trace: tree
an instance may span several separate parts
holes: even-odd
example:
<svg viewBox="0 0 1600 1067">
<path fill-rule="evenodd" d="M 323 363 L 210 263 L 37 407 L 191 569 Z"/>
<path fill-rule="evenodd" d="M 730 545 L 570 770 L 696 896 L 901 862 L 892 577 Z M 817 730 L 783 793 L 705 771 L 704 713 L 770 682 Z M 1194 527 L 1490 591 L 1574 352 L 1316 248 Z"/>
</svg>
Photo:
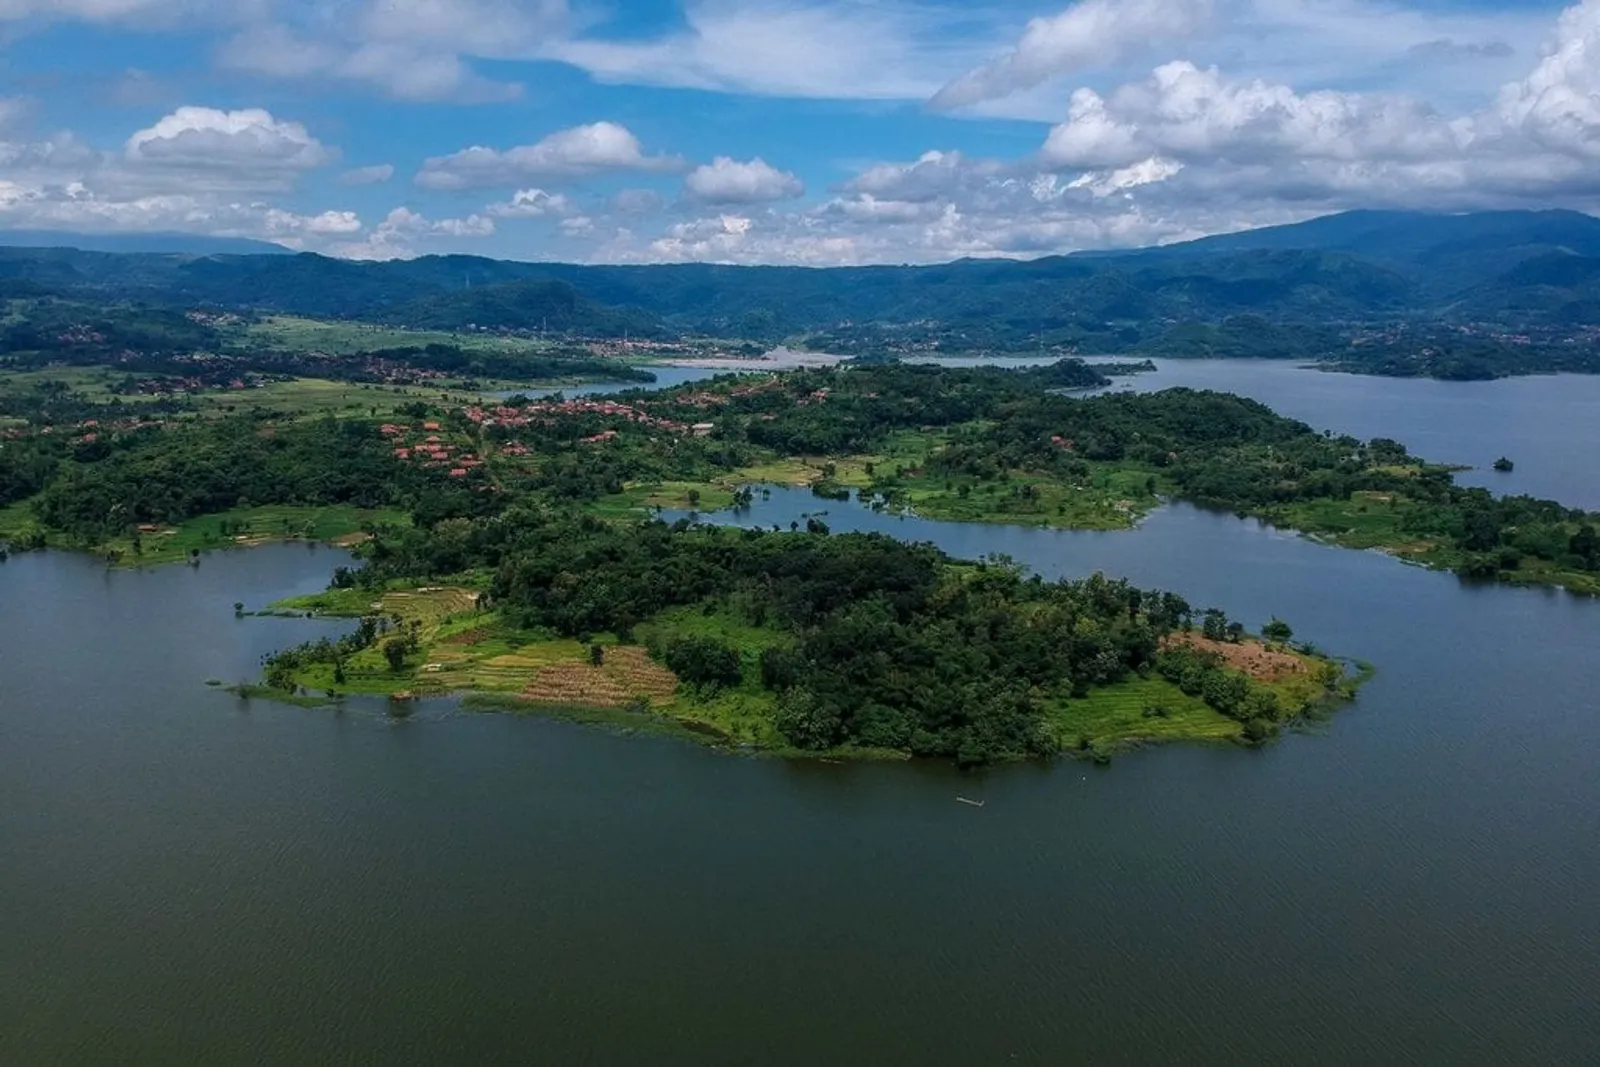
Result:
<svg viewBox="0 0 1600 1067">
<path fill-rule="evenodd" d="M 1220 642 L 1226 640 L 1228 622 L 1226 614 L 1219 609 L 1212 608 L 1206 611 L 1203 616 L 1202 627 L 1202 635 L 1208 640 Z"/>
<path fill-rule="evenodd" d="M 723 685 L 737 685 L 742 678 L 741 656 L 736 648 L 715 638 L 697 636 L 679 639 L 666 646 L 663 657 L 667 667 L 683 681 L 689 684 L 715 687 Z"/>
<path fill-rule="evenodd" d="M 1600 536 L 1592 524 L 1584 523 L 1569 540 L 1569 549 L 1572 554 L 1579 557 L 1588 566 L 1593 566 L 1597 556 L 1600 555 Z"/>
<path fill-rule="evenodd" d="M 384 643 L 382 647 L 383 654 L 392 672 L 399 673 L 403 668 L 406 655 L 406 641 L 401 638 L 392 638 Z"/>
<path fill-rule="evenodd" d="M 1262 636 L 1270 642 L 1285 645 L 1293 638 L 1292 626 L 1274 616 L 1262 629 Z"/>
<path fill-rule="evenodd" d="M 603 646 L 596 644 L 589 645 L 589 660 L 591 665 L 595 667 L 599 667 L 603 665 L 605 655 Z"/>
</svg>

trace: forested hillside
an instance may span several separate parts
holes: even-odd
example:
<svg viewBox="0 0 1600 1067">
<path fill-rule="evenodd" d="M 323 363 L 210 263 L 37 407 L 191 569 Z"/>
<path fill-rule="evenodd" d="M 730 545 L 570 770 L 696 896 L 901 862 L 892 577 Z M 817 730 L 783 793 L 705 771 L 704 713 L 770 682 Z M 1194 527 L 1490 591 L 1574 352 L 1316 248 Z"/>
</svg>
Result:
<svg viewBox="0 0 1600 1067">
<path fill-rule="evenodd" d="M 1459 215 L 1359 212 L 1159 249 L 1049 257 L 1031 261 L 967 260 L 937 266 L 812 268 L 685 264 L 614 266 L 508 262 L 459 255 L 363 264 L 312 255 L 115 254 L 58 249 L 0 248 L 0 288 L 19 296 L 43 292 L 104 301 L 136 301 L 164 307 L 248 309 L 451 330 L 470 328 L 599 336 L 707 335 L 770 342 L 785 340 L 852 354 L 985 351 L 1128 352 L 1182 357 L 1251 356 L 1335 361 L 1345 369 L 1465 377 L 1600 367 L 1590 331 L 1600 326 L 1600 221 L 1574 212 L 1505 212 Z"/>
</svg>

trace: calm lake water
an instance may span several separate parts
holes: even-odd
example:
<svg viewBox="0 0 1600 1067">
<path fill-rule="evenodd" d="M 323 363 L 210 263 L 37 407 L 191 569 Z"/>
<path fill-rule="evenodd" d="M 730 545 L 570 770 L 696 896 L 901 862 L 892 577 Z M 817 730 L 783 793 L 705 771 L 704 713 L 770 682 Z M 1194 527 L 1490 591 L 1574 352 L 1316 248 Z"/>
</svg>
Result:
<svg viewBox="0 0 1600 1067">
<path fill-rule="evenodd" d="M 881 528 L 970 556 L 1004 551 L 1048 574 L 1119 573 L 1260 622 L 1277 612 L 1318 645 L 1380 667 L 1354 707 L 1262 751 L 1166 747 L 1119 758 L 1106 770 L 1068 762 L 962 776 L 943 766 L 790 765 L 545 720 L 465 713 L 439 702 L 398 723 L 363 705 L 339 713 L 242 703 L 203 684 L 250 676 L 263 653 L 344 624 L 234 617 L 232 608 L 321 587 L 341 553 L 290 546 L 209 555 L 200 567 L 121 573 L 60 553 L 13 557 L 0 577 L 0 1063 L 550 1063 L 554 1064 L 1591 1063 L 1600 1049 L 1600 778 L 1592 768 L 1600 740 L 1600 603 L 1550 592 L 1474 587 L 1376 555 L 1324 547 L 1187 506 L 1160 511 L 1132 534 L 1074 534 L 917 522 L 780 490 L 737 521 L 768 524 L 824 509 L 832 529 Z M 1457 459 L 1411 432 L 1446 426 L 1466 386 L 1368 431 L 1354 429 L 1400 382 L 1307 374 L 1329 409 L 1315 423 L 1398 437 L 1428 455 Z M 1534 390 L 1525 440 L 1542 439 L 1570 381 L 1533 379 L 1487 387 Z M 1550 496 L 1600 496 L 1600 478 L 1576 465 Z"/>
<path fill-rule="evenodd" d="M 1445 382 L 1426 379 L 1393 379 L 1311 370 L 1287 361 L 1156 359 L 1158 371 L 1119 378 L 1112 390 L 1154 391 L 1179 386 L 1230 392 L 1256 399 L 1284 415 L 1363 439 L 1387 435 L 1403 441 L 1413 453 L 1436 462 L 1466 465 L 1476 469 L 1457 475 L 1462 484 L 1483 486 L 1501 492 L 1561 500 L 1570 505 L 1600 510 L 1600 481 L 1593 469 L 1600 451 L 1600 375 L 1533 376 L 1488 382 Z M 1054 361 L 941 359 L 926 361 L 950 365 L 1018 366 Z M 1508 475 L 1492 471 L 1492 463 L 1502 455 L 1512 459 L 1517 469 Z"/>
</svg>

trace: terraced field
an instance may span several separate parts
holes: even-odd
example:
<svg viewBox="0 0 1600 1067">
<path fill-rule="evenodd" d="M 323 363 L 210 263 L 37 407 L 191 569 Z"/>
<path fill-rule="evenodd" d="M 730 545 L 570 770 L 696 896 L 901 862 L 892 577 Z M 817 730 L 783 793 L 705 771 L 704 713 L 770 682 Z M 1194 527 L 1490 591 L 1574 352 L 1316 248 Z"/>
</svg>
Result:
<svg viewBox="0 0 1600 1067">
<path fill-rule="evenodd" d="M 349 615 L 375 614 L 397 620 L 399 632 L 415 634 L 419 648 L 396 672 L 380 652 L 383 640 L 346 660 L 344 684 L 335 687 L 332 665 L 317 664 L 296 676 L 304 688 L 393 694 L 434 695 L 469 692 L 509 697 L 547 707 L 623 708 L 643 704 L 661 711 L 677 703 L 678 677 L 653 660 L 643 647 L 602 644 L 601 663 L 594 664 L 591 646 L 577 641 L 527 633 L 505 625 L 496 613 L 479 609 L 480 593 L 461 587 L 426 587 L 382 594 L 378 599 L 356 590 L 340 590 L 287 602 L 279 608 Z"/>
</svg>

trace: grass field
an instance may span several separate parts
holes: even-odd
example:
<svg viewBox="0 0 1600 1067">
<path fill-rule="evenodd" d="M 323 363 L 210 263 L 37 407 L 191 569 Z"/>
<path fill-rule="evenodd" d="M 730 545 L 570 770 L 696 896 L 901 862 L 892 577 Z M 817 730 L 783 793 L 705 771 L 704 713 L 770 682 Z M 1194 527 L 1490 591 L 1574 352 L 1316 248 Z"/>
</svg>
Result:
<svg viewBox="0 0 1600 1067">
<path fill-rule="evenodd" d="M 447 344 L 470 350 L 516 351 L 521 352 L 551 347 L 535 339 L 505 338 L 473 332 L 454 332 L 404 329 L 364 323 L 303 318 L 294 316 L 269 316 L 241 328 L 242 335 L 252 341 L 278 348 L 327 352 L 333 354 L 350 354 L 384 348 L 417 347 L 433 344 Z"/>
<path fill-rule="evenodd" d="M 1107 752 L 1142 744 L 1180 741 L 1231 742 L 1240 739 L 1243 725 L 1182 692 L 1176 685 L 1159 678 L 1139 678 L 1092 690 L 1085 698 L 1061 700 L 1049 716 L 1049 726 L 1065 752 L 1085 749 Z M 1159 709 L 1165 714 L 1146 714 Z"/>
<path fill-rule="evenodd" d="M 0 395 L 12 391 L 20 392 L 51 383 L 58 383 L 97 402 L 103 402 L 114 398 L 132 400 L 140 398 L 126 396 L 117 397 L 111 386 L 126 379 L 129 374 L 103 366 L 81 367 L 61 366 L 28 371 L 0 370 Z"/>
<path fill-rule="evenodd" d="M 613 635 L 597 635 L 589 644 L 540 632 L 517 630 L 492 611 L 479 609 L 475 591 L 461 587 L 428 587 L 375 593 L 359 590 L 336 590 L 280 602 L 269 610 L 339 615 L 376 615 L 397 621 L 399 632 L 416 634 L 418 649 L 395 671 L 381 652 L 385 637 L 345 660 L 342 682 L 336 681 L 332 663 L 315 664 L 295 674 L 302 699 L 333 692 L 385 695 L 471 694 L 477 706 L 516 711 L 547 711 L 584 719 L 636 726 L 658 725 L 714 743 L 780 750 L 785 743 L 772 724 L 775 696 L 759 686 L 760 651 L 790 639 L 784 634 L 744 624 L 731 615 L 687 609 L 664 613 L 638 627 L 640 641 L 694 635 L 715 636 L 741 649 L 746 679 L 740 686 L 709 692 L 687 689 L 640 644 L 620 645 Z"/>
<path fill-rule="evenodd" d="M 247 547 L 275 541 L 296 540 L 331 542 L 360 537 L 364 526 L 403 525 L 410 521 L 404 512 L 378 509 L 373 510 L 339 506 L 311 507 L 269 506 L 236 510 L 194 518 L 179 525 L 139 534 L 137 550 L 133 538 L 122 538 L 107 543 L 102 549 L 121 553 L 120 562 L 133 565 L 150 565 L 183 560 L 193 552 L 235 547 Z"/>
<path fill-rule="evenodd" d="M 21 531 L 33 525 L 34 521 L 28 502 L 22 501 L 0 508 L 0 539 L 16 536 Z"/>
</svg>

